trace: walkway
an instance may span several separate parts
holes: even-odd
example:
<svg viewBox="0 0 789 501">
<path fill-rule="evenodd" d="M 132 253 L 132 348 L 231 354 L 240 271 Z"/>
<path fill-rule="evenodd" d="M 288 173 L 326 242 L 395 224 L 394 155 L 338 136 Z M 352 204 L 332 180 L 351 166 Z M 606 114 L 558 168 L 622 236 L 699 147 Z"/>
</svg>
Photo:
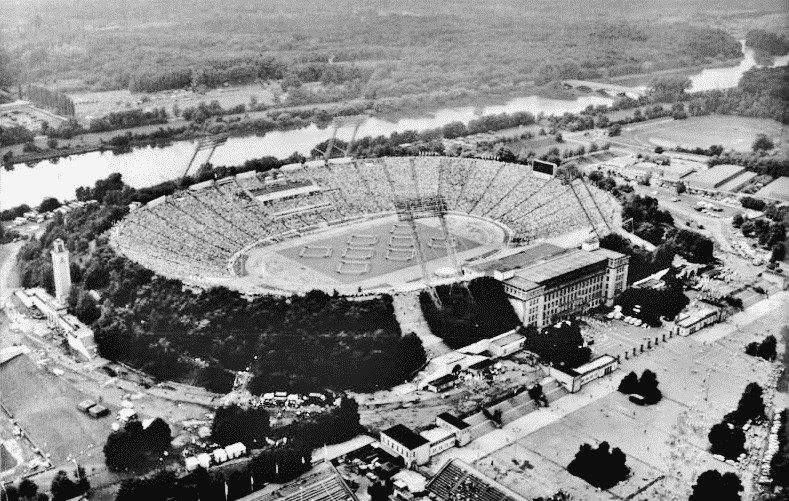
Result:
<svg viewBox="0 0 789 501">
<path fill-rule="evenodd" d="M 396 317 L 404 334 L 413 332 L 421 339 L 428 358 L 431 359 L 453 351 L 443 340 L 432 333 L 423 315 L 419 301 L 419 294 L 410 293 L 408 294 L 397 294 L 393 296 L 393 304 Z"/>
</svg>

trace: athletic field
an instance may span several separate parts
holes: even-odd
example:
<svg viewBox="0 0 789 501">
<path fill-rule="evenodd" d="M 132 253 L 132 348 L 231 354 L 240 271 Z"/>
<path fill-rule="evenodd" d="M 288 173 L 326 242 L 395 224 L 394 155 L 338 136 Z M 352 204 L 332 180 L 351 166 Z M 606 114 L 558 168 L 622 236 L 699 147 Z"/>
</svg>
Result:
<svg viewBox="0 0 789 501">
<path fill-rule="evenodd" d="M 367 228 L 361 231 L 351 228 L 344 232 L 304 244 L 298 244 L 280 251 L 280 254 L 344 283 L 358 282 L 360 278 L 367 279 L 373 278 L 418 264 L 416 246 L 409 226 L 404 223 L 390 222 Z M 431 261 L 447 256 L 446 245 L 440 229 L 417 222 L 417 227 L 426 261 Z M 457 251 L 477 248 L 481 243 L 458 236 L 451 237 Z"/>
<path fill-rule="evenodd" d="M 721 145 L 726 149 L 733 149 L 739 151 L 749 151 L 758 134 L 765 134 L 777 142 L 785 133 L 778 122 L 768 119 L 715 115 L 697 117 L 691 117 L 685 120 L 661 119 L 653 121 L 625 126 L 621 136 L 623 140 L 640 144 L 644 146 L 661 146 L 665 148 L 680 146 L 687 148 L 707 148 L 713 145 Z"/>
<path fill-rule="evenodd" d="M 421 271 L 410 227 L 392 215 L 376 219 L 362 221 L 322 230 L 316 233 L 278 243 L 256 247 L 248 251 L 244 263 L 245 275 L 237 280 L 295 292 L 304 288 L 349 293 L 382 287 L 395 287 L 412 282 L 421 281 Z M 500 249 L 508 237 L 505 228 L 495 222 L 475 217 L 452 214 L 447 217 L 448 230 L 460 264 L 477 256 Z M 428 271 L 432 276 L 438 269 L 451 266 L 437 217 L 416 222 Z"/>
</svg>

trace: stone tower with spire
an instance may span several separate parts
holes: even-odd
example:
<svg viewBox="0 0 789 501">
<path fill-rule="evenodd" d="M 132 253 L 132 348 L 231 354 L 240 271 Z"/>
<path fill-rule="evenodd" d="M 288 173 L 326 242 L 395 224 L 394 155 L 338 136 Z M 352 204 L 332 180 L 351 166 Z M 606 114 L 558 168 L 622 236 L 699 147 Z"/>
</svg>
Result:
<svg viewBox="0 0 789 501">
<path fill-rule="evenodd" d="M 70 270 L 69 253 L 62 239 L 58 238 L 53 243 L 53 248 L 51 252 L 52 259 L 56 299 L 65 306 L 72 284 Z"/>
</svg>

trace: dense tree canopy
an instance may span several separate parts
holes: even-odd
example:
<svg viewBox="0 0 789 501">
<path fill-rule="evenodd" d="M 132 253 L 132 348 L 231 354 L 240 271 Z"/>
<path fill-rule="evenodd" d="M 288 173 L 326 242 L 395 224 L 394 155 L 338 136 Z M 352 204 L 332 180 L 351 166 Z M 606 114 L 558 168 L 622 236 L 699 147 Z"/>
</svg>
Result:
<svg viewBox="0 0 789 501">
<path fill-rule="evenodd" d="M 436 305 L 428 292 L 424 291 L 419 296 L 421 307 L 431 331 L 446 342 L 451 348 L 460 348 L 481 340 L 493 337 L 518 327 L 520 322 L 507 298 L 501 283 L 490 277 L 482 277 L 470 281 L 467 286 L 461 285 L 441 285 L 436 288 L 441 304 L 440 308 Z"/>
<path fill-rule="evenodd" d="M 743 486 L 741 481 L 735 473 L 729 472 L 722 474 L 716 470 L 707 470 L 699 476 L 693 488 L 689 501 L 705 501 L 709 500 L 724 501 L 741 501 L 740 491 L 743 492 Z"/>
<path fill-rule="evenodd" d="M 573 460 L 567 467 L 568 472 L 583 479 L 590 484 L 601 489 L 610 489 L 629 475 L 630 471 L 626 464 L 626 455 L 618 448 L 611 449 L 608 443 L 604 441 L 596 449 L 585 443 L 581 445 Z"/>
</svg>

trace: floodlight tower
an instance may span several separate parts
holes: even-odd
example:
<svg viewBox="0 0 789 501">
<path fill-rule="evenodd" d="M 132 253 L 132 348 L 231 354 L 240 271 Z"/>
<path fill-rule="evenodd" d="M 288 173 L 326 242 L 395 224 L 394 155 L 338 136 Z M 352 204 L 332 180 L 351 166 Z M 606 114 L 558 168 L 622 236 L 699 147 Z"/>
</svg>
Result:
<svg viewBox="0 0 789 501">
<path fill-rule="evenodd" d="M 217 147 L 227 141 L 228 137 L 227 135 L 220 135 L 218 136 L 199 139 L 192 155 L 181 177 L 186 177 L 192 168 L 199 151 L 209 151 L 209 154 L 203 164 L 207 164 L 210 160 Z"/>
<path fill-rule="evenodd" d="M 368 116 L 363 115 L 344 116 L 340 116 L 333 118 L 330 125 L 332 133 L 326 148 L 323 152 L 316 148 L 326 162 L 330 159 L 334 149 L 338 131 L 341 127 L 348 126 L 353 126 L 352 135 L 345 150 L 341 150 L 344 156 L 349 156 L 351 147 L 362 124 L 366 122 Z"/>
</svg>

